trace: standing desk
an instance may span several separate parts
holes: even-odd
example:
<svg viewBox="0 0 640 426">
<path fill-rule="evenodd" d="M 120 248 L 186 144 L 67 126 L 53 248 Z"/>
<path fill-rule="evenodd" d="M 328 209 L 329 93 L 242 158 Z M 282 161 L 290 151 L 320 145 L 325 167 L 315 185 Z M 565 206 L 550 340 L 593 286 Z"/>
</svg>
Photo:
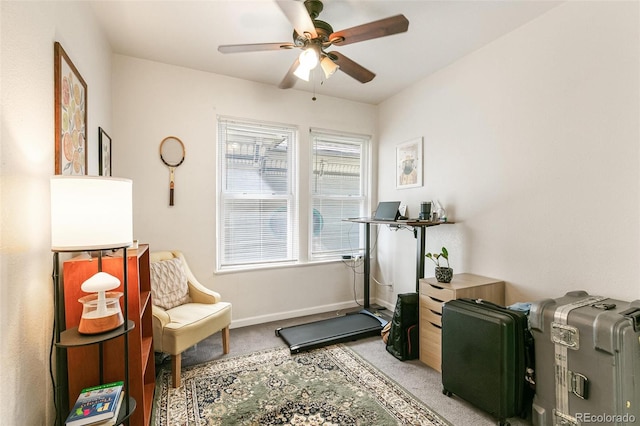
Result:
<svg viewBox="0 0 640 426">
<path fill-rule="evenodd" d="M 364 309 L 368 311 L 376 311 L 376 309 L 370 307 L 370 266 L 371 262 L 370 258 L 371 242 L 371 225 L 377 225 L 404 226 L 412 228 L 416 242 L 416 275 L 415 284 L 416 292 L 419 292 L 419 280 L 424 277 L 424 270 L 426 250 L 426 228 L 454 222 L 434 222 L 426 220 L 420 220 L 414 219 L 395 221 L 383 221 L 365 218 L 352 218 L 345 221 L 363 224 L 365 225 L 365 244 L 363 280 L 364 294 Z"/>
</svg>

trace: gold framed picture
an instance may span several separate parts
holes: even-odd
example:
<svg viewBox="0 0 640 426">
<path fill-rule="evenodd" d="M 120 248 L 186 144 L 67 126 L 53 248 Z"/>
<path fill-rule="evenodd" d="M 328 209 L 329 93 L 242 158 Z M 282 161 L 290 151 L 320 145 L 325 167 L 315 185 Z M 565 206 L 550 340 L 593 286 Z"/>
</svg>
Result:
<svg viewBox="0 0 640 426">
<path fill-rule="evenodd" d="M 55 125 L 55 174 L 70 175 L 87 175 L 87 87 L 86 83 L 60 44 L 55 41 L 54 48 L 54 87 L 55 93 L 54 97 Z"/>
</svg>

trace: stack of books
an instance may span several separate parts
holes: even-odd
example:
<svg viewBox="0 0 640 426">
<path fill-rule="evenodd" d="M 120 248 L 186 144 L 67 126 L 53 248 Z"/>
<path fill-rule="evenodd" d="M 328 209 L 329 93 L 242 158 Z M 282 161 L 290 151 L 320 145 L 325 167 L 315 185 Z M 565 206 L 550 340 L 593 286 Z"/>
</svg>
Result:
<svg viewBox="0 0 640 426">
<path fill-rule="evenodd" d="M 65 422 L 65 426 L 83 426 L 87 425 L 96 426 L 114 426 L 116 423 L 124 395 L 123 386 L 123 381 L 114 382 L 87 388 L 82 390 Z"/>
</svg>

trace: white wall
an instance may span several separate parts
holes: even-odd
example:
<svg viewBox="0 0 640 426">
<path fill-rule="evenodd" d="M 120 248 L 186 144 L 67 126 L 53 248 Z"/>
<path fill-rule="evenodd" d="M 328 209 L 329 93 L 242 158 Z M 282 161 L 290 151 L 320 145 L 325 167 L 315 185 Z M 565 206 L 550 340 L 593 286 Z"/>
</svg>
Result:
<svg viewBox="0 0 640 426">
<path fill-rule="evenodd" d="M 0 400 L 0 423 L 10 425 L 53 425 L 53 399 L 49 368 L 49 354 L 53 319 L 52 254 L 50 250 L 49 205 L 49 178 L 54 172 L 54 41 L 60 42 L 88 85 L 88 132 L 89 174 L 97 174 L 98 126 L 111 127 L 110 49 L 86 3 L 56 2 L 21 2 L 1 1 L 0 5 L 1 75 L 0 214 L 0 349 Z"/>
<path fill-rule="evenodd" d="M 307 170 L 310 159 L 309 127 L 316 127 L 372 135 L 375 143 L 376 107 L 322 96 L 314 102 L 311 94 L 293 90 L 283 90 L 265 85 L 124 56 L 114 56 L 114 86 L 113 174 L 134 179 L 134 235 L 142 242 L 150 244 L 151 250 L 179 249 L 183 251 L 193 272 L 204 285 L 220 291 L 225 299 L 233 303 L 233 320 L 232 327 L 353 306 L 353 273 L 341 262 L 240 272 L 214 274 L 216 254 L 216 224 L 215 220 L 217 164 L 216 151 L 216 116 L 221 115 L 262 121 L 297 125 L 299 130 L 301 170 Z M 159 143 L 169 135 L 178 136 L 186 146 L 186 161 L 175 171 L 175 206 L 168 206 L 169 171 L 159 158 Z M 309 178 L 301 175 L 301 211 L 308 211 Z M 301 216 L 302 258 L 306 257 L 307 238 L 305 231 L 308 218 Z M 358 296 L 362 298 L 362 283 L 359 275 L 357 281 Z"/>
<path fill-rule="evenodd" d="M 439 199 L 448 209 L 450 218 L 457 223 L 427 230 L 428 252 L 447 246 L 455 272 L 470 272 L 503 279 L 507 282 L 507 303 L 561 295 L 574 288 L 625 300 L 640 298 L 639 189 L 639 116 L 639 2 L 567 2 L 379 105 L 379 199 L 402 199 L 416 213 L 422 200 Z M 379 244 L 380 276 L 397 284 L 393 293 L 387 293 L 388 302 L 393 303 L 395 294 L 413 290 L 414 274 L 410 268 L 415 250 L 414 239 L 406 232 L 397 238 L 382 229 Z M 424 188 L 395 190 L 393 156 L 396 144 L 418 136 L 424 136 Z M 426 265 L 426 276 L 433 276 L 433 264 Z"/>
</svg>

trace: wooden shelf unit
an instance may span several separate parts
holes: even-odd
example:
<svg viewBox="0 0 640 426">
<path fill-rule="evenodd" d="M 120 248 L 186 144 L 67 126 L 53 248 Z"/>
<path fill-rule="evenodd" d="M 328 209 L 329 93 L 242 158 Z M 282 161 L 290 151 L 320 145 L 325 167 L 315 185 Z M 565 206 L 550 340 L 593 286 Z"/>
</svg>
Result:
<svg viewBox="0 0 640 426">
<path fill-rule="evenodd" d="M 149 246 L 141 244 L 138 249 L 127 249 L 128 273 L 128 319 L 134 323 L 134 329 L 128 333 L 129 395 L 136 400 L 137 408 L 129 420 L 131 426 L 148 426 L 150 422 L 155 386 L 155 360 L 153 354 L 153 339 L 149 250 Z M 112 339 L 97 345 L 67 348 L 67 356 L 69 401 L 75 401 L 78 395 L 83 388 L 111 381 L 122 380 L 124 373 L 122 358 L 124 347 L 124 339 Z M 98 258 L 83 254 L 64 262 L 63 271 L 65 311 L 65 325 L 68 330 L 78 326 L 83 308 L 78 299 L 86 295 L 81 289 L 81 284 L 98 271 Z M 102 270 L 118 278 L 123 281 L 122 249 L 114 253 L 102 254 Z M 116 291 L 124 292 L 122 283 Z M 124 296 L 119 300 L 124 310 Z"/>
<path fill-rule="evenodd" d="M 441 370 L 442 322 L 442 306 L 444 302 L 460 298 L 483 299 L 504 306 L 504 281 L 472 274 L 465 273 L 461 274 L 454 274 L 451 283 L 440 283 L 434 278 L 420 279 L 419 288 L 419 360 L 440 372 Z"/>
</svg>

